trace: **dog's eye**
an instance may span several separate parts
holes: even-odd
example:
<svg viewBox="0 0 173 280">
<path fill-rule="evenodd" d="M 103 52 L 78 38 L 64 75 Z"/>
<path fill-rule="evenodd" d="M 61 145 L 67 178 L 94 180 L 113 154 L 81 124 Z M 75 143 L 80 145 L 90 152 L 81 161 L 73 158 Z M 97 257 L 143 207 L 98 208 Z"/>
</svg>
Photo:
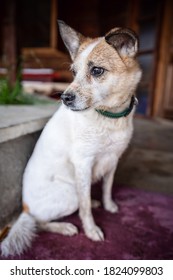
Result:
<svg viewBox="0 0 173 280">
<path fill-rule="evenodd" d="M 97 77 L 101 76 L 104 72 L 104 69 L 100 67 L 93 67 L 90 72 L 92 76 Z"/>
</svg>

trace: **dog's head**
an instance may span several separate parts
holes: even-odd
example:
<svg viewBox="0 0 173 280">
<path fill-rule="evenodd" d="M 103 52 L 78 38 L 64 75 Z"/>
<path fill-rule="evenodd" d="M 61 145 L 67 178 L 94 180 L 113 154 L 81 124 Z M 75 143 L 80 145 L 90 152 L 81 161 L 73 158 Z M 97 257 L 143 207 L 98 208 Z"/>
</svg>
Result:
<svg viewBox="0 0 173 280">
<path fill-rule="evenodd" d="M 91 107 L 96 108 L 106 108 L 115 106 L 119 106 L 124 103 L 127 99 L 133 95 L 141 76 L 141 71 L 135 58 L 138 48 L 138 40 L 136 35 L 132 30 L 123 28 L 117 28 L 113 29 L 103 37 L 101 37 L 94 39 L 86 38 L 67 25 L 63 21 L 59 21 L 59 27 L 61 36 L 70 54 L 72 61 L 71 70 L 73 73 L 74 77 L 73 81 L 62 95 L 62 99 L 65 105 L 66 105 L 71 109 L 75 111 L 81 111 Z"/>
</svg>

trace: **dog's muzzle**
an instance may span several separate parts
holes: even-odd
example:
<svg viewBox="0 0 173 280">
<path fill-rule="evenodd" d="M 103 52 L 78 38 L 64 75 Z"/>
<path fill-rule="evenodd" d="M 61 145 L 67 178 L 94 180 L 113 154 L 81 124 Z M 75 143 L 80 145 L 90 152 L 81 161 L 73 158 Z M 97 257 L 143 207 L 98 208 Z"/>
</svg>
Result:
<svg viewBox="0 0 173 280">
<path fill-rule="evenodd" d="M 73 106 L 74 104 L 74 103 L 76 96 L 73 92 L 67 92 L 69 93 L 64 93 L 61 95 L 61 99 L 66 106 Z"/>
</svg>

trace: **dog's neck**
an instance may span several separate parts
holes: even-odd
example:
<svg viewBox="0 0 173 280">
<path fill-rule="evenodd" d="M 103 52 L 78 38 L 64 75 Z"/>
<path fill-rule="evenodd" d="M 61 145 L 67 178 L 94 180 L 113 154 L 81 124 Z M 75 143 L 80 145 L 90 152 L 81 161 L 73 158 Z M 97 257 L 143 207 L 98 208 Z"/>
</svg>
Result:
<svg viewBox="0 0 173 280">
<path fill-rule="evenodd" d="M 137 105 L 138 102 L 136 97 L 133 95 L 132 97 L 124 102 L 119 106 L 115 108 L 116 107 L 106 108 L 96 109 L 97 113 L 98 113 L 108 118 L 117 119 L 121 118 L 122 117 L 127 117 L 132 111 L 134 106 Z"/>
</svg>

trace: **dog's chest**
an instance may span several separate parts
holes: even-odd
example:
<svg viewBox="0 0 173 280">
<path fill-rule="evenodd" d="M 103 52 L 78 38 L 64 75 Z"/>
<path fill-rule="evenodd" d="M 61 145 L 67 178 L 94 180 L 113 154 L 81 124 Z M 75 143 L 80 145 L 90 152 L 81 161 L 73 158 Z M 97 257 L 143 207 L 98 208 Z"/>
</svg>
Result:
<svg viewBox="0 0 173 280">
<path fill-rule="evenodd" d="M 80 152 L 84 155 L 84 158 L 89 157 L 93 158 L 92 171 L 92 181 L 96 181 L 102 177 L 108 172 L 112 170 L 116 165 L 119 158 L 126 148 L 130 140 L 132 133 L 132 128 L 133 127 L 129 126 L 125 129 L 109 129 L 95 126 L 95 127 L 90 126 L 90 127 L 83 130 L 81 127 L 80 133 L 80 137 L 78 138 L 79 142 L 77 146 L 78 146 L 78 153 L 81 146 Z M 77 144 L 78 140 L 76 143 Z"/>
<path fill-rule="evenodd" d="M 75 120 L 75 126 L 73 130 L 73 138 L 74 148 L 72 152 L 72 160 L 75 166 L 75 161 L 80 162 L 85 161 L 89 167 L 86 168 L 92 167 L 92 178 L 94 182 L 104 176 L 108 172 L 115 168 L 119 158 L 127 147 L 132 135 L 133 130 L 133 126 L 131 118 L 122 118 L 117 121 L 101 118 L 95 118 L 90 117 L 82 120 L 82 118 Z"/>
<path fill-rule="evenodd" d="M 112 131 L 101 137 L 97 143 L 96 148 L 94 162 L 92 173 L 93 181 L 96 181 L 102 177 L 108 172 L 115 168 L 119 158 L 122 154 L 126 148 L 130 140 L 131 136 L 131 134 L 129 130 L 125 130 L 127 131 Z"/>
<path fill-rule="evenodd" d="M 133 129 L 132 126 L 129 126 L 124 129 L 115 129 L 117 128 L 110 129 L 99 127 L 92 127 L 92 126 L 87 129 L 82 130 L 82 128 L 81 127 L 80 133 L 79 142 L 83 143 L 84 147 L 86 152 L 87 150 L 87 154 L 93 154 L 96 158 L 102 156 L 106 155 L 112 153 L 117 156 L 119 157 L 126 147 L 131 137 Z"/>
</svg>

